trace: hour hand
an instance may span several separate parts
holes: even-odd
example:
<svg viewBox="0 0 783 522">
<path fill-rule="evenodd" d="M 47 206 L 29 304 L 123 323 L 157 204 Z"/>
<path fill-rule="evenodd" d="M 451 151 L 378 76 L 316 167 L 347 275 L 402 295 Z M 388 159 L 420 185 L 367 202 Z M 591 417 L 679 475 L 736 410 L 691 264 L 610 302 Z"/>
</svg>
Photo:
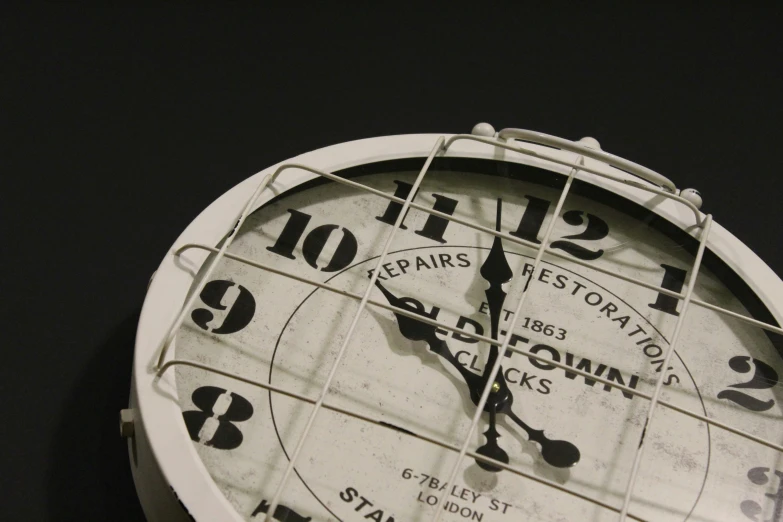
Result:
<svg viewBox="0 0 783 522">
<path fill-rule="evenodd" d="M 497 342 L 500 316 L 507 295 L 501 286 L 512 279 L 513 273 L 505 255 L 500 237 L 495 236 L 489 253 L 480 269 L 481 276 L 489 283 L 489 287 L 485 290 L 490 318 L 491 338 Z M 491 344 L 485 373 L 488 374 L 497 359 L 499 350 L 497 344 Z M 498 199 L 497 205 L 496 230 L 500 232 L 502 211 L 502 200 Z M 497 379 L 499 383 L 503 381 L 502 372 Z"/>
<path fill-rule="evenodd" d="M 428 345 L 429 349 L 449 362 L 461 375 L 468 386 L 472 402 L 477 405 L 483 388 L 483 379 L 462 366 L 450 350 L 445 341 L 436 336 L 437 327 L 407 316 L 395 312 L 398 327 L 403 336 L 412 341 L 425 341 Z M 423 304 L 416 299 L 396 296 L 383 286 L 380 281 L 376 281 L 376 285 L 385 296 L 390 305 L 407 310 L 423 316 L 431 316 L 425 312 Z"/>
</svg>

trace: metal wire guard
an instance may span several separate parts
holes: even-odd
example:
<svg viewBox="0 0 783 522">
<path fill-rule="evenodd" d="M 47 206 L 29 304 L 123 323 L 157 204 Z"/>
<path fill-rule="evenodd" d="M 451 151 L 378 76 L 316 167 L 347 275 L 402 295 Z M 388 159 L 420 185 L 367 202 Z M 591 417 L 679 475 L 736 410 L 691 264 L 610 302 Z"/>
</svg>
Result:
<svg viewBox="0 0 783 522">
<path fill-rule="evenodd" d="M 783 329 L 694 298 L 692 294 L 708 239 L 712 221 L 712 215 L 703 216 L 691 202 L 679 196 L 673 183 L 659 174 L 621 158 L 552 136 L 519 129 L 504 129 L 493 138 L 465 134 L 438 138 L 405 200 L 332 174 L 299 164 L 284 164 L 262 180 L 237 217 L 234 226 L 219 249 L 207 245 L 185 244 L 173 254 L 177 256 L 190 249 L 206 250 L 215 254 L 169 329 L 160 350 L 155 369 L 158 378 L 170 367 L 180 365 L 194 367 L 253 385 L 309 403 L 314 406 L 265 516 L 265 522 L 270 522 L 301 450 L 321 407 L 389 428 L 386 424 L 357 412 L 329 404 L 325 401 L 331 384 L 363 310 L 369 304 L 484 342 L 496 344 L 492 339 L 433 320 L 406 310 L 370 299 L 370 295 L 395 236 L 409 208 L 420 210 L 523 246 L 536 249 L 536 255 L 531 272 L 499 350 L 504 354 L 506 350 L 521 353 L 520 349 L 509 346 L 513 330 L 529 290 L 536 280 L 532 277 L 545 254 L 564 259 L 588 268 L 684 301 L 662 367 L 666 366 L 674 353 L 689 305 L 696 305 L 778 334 L 783 334 Z M 580 170 L 668 198 L 686 206 L 694 213 L 695 225 L 700 229 L 698 250 L 684 293 L 679 293 L 601 268 L 564 255 L 547 247 L 555 220 L 550 221 L 540 245 L 413 203 L 419 187 L 434 157 L 445 152 L 457 140 L 471 140 L 530 156 L 534 156 L 571 169 L 553 215 L 559 215 L 573 180 Z M 222 257 L 227 258 L 358 300 L 359 306 L 319 395 L 313 399 L 288 390 L 192 361 L 174 359 L 166 361 L 167 352 L 186 316 Z M 401 204 L 402 208 L 389 234 L 365 292 L 360 295 L 303 277 L 227 252 L 242 225 L 263 192 L 287 169 L 300 169 Z M 618 513 L 621 521 L 628 519 L 643 520 L 628 512 L 645 445 L 642 437 L 637 449 L 622 505 L 618 507 L 569 489 L 506 464 L 468 450 L 469 442 L 479 421 L 503 358 L 498 358 L 491 372 L 462 445 L 458 447 L 433 437 L 407 432 L 408 436 L 415 437 L 459 453 L 447 482 L 453 483 L 464 456 L 469 456 Z M 783 446 L 695 412 L 680 407 L 660 399 L 665 372 L 656 381 L 654 393 L 650 395 L 532 353 L 524 353 L 528 356 L 650 401 L 646 424 L 647 429 L 651 425 L 657 404 L 782 452 Z M 575 162 L 568 162 L 543 152 L 507 143 L 507 139 L 520 139 L 566 150 L 580 155 Z M 605 173 L 584 165 L 584 156 L 601 161 L 650 181 L 654 186 Z M 438 522 L 442 515 L 447 492 L 441 494 L 432 521 Z"/>
</svg>

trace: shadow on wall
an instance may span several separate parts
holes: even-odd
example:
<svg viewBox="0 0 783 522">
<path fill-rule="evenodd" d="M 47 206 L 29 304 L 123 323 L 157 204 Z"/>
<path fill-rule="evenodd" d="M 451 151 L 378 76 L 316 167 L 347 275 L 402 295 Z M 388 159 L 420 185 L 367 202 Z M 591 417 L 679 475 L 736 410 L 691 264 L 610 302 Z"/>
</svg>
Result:
<svg viewBox="0 0 783 522">
<path fill-rule="evenodd" d="M 54 442 L 50 450 L 50 466 L 47 482 L 49 520 L 109 521 L 116 522 L 127 521 L 144 522 L 145 518 L 137 497 L 131 474 L 126 441 L 119 436 L 119 410 L 128 406 L 132 359 L 136 328 L 139 317 L 138 309 L 115 328 L 107 340 L 95 349 L 93 357 L 75 387 L 65 399 L 64 414 L 58 425 Z"/>
</svg>

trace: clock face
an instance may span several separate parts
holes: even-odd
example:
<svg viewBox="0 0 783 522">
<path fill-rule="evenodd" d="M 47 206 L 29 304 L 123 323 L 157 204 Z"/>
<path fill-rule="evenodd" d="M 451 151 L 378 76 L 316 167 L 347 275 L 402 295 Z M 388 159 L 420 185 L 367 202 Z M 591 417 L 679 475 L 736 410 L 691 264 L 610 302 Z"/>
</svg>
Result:
<svg viewBox="0 0 783 522">
<path fill-rule="evenodd" d="M 249 215 L 229 249 L 229 253 L 361 296 L 378 270 L 370 298 L 439 322 L 441 327 L 370 304 L 360 310 L 358 300 L 225 257 L 210 275 L 177 335 L 175 358 L 197 362 L 317 400 L 345 343 L 324 403 L 378 421 L 374 423 L 324 407 L 307 428 L 313 404 L 199 368 L 178 365 L 174 371 L 178 404 L 195 453 L 218 489 L 241 519 L 263 519 L 302 435 L 307 434 L 276 511 L 277 520 L 425 521 L 442 508 L 442 521 L 617 520 L 617 513 L 578 496 L 621 507 L 642 434 L 645 448 L 628 513 L 643 520 L 781 520 L 783 467 L 780 452 L 660 405 L 646 427 L 650 401 L 628 390 L 651 394 L 662 377 L 661 400 L 780 444 L 782 440 L 779 376 L 783 375 L 779 336 L 696 304 L 689 306 L 673 357 L 663 364 L 684 302 L 613 276 L 617 273 L 680 293 L 692 274 L 698 240 L 654 213 L 611 192 L 576 180 L 557 216 L 555 210 L 565 178 L 532 166 L 487 160 L 450 158 L 434 161 L 414 201 L 447 215 L 539 244 L 552 222 L 549 247 L 563 256 L 546 255 L 535 268 L 536 249 L 411 208 L 379 267 L 379 259 L 402 205 L 359 189 L 317 177 L 282 193 Z M 693 298 L 766 321 L 772 317 L 742 279 L 708 250 L 693 288 Z M 416 157 L 343 170 L 339 176 L 406 199 L 424 160 Z M 488 373 L 499 356 L 502 364 L 475 431 L 468 434 Z M 448 480 L 459 453 L 429 440 L 460 448 L 468 436 L 469 450 L 507 464 L 521 475 L 470 455 L 461 460 L 455 480 Z M 590 376 L 627 387 L 619 390 Z M 494 345 L 469 334 L 498 339 Z M 524 306 L 514 313 L 526 287 Z M 508 351 L 498 350 L 508 335 Z"/>
</svg>

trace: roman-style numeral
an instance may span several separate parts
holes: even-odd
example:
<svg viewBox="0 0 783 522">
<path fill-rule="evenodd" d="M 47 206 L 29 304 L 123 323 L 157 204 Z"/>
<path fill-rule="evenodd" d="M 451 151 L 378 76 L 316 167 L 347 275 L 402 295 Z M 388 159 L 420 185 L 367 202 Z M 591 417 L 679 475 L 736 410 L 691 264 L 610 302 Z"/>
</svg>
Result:
<svg viewBox="0 0 783 522">
<path fill-rule="evenodd" d="M 443 236 L 448 225 L 449 221 L 442 217 L 430 214 L 429 215 L 422 229 L 415 231 L 416 234 L 441 243 L 447 243 Z M 445 214 L 453 215 L 457 205 L 458 201 L 439 194 L 431 194 L 435 199 L 435 203 L 432 209 Z M 397 202 L 390 201 L 383 215 L 375 217 L 377 220 L 390 225 L 394 225 L 402 210 L 403 205 Z M 406 182 L 395 180 L 396 187 L 394 196 L 405 200 L 409 196 L 412 189 L 412 185 Z M 407 212 L 400 227 L 400 228 L 405 229 L 404 221 L 407 217 Z"/>
</svg>

